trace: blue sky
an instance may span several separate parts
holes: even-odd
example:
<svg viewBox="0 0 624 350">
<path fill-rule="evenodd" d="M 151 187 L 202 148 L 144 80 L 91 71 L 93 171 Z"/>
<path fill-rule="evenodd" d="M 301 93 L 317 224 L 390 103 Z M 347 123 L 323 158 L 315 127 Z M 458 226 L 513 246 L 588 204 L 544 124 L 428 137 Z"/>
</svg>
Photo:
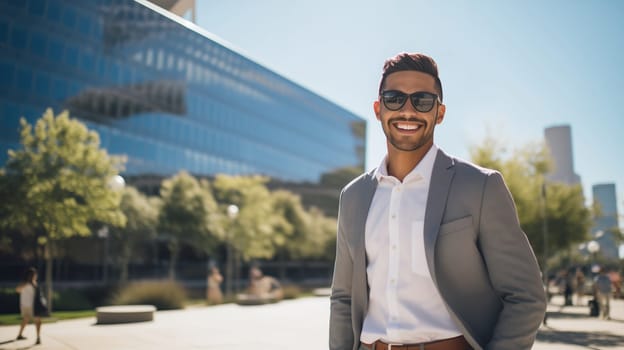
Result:
<svg viewBox="0 0 624 350">
<path fill-rule="evenodd" d="M 447 111 L 445 120 L 436 130 L 435 142 L 449 153 L 468 159 L 470 146 L 479 143 L 489 134 L 504 142 L 511 149 L 543 140 L 543 128 L 564 124 L 571 124 L 575 169 L 581 177 L 586 196 L 591 200 L 591 185 L 599 183 L 616 183 L 619 211 L 624 212 L 624 114 L 620 103 L 624 89 L 624 24 L 624 2 L 615 0 L 521 1 L 448 1 L 398 0 L 383 1 L 327 0 L 303 1 L 273 0 L 257 1 L 249 0 L 210 1 L 197 0 L 197 24 L 228 42 L 240 52 L 290 79 L 368 120 L 367 169 L 376 166 L 386 152 L 385 139 L 372 111 L 383 62 L 388 57 L 404 51 L 429 53 L 438 63 Z"/>
</svg>

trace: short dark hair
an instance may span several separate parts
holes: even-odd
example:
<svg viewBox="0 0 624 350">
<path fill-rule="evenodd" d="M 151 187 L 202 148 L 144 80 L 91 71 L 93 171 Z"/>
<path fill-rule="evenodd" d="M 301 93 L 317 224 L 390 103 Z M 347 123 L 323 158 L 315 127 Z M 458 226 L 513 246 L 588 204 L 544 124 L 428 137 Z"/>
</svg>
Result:
<svg viewBox="0 0 624 350">
<path fill-rule="evenodd" d="M 438 75 L 438 70 L 436 62 L 430 57 L 426 55 L 418 53 L 400 53 L 395 56 L 390 58 L 385 61 L 383 68 L 382 76 L 379 87 L 379 93 L 381 94 L 387 76 L 395 72 L 402 71 L 419 71 L 431 75 L 435 80 L 435 85 L 441 102 L 443 99 L 443 94 L 441 82 Z"/>
<path fill-rule="evenodd" d="M 35 275 L 37 274 L 37 270 L 33 267 L 31 267 L 27 269 L 24 274 L 24 282 L 30 283 Z"/>
</svg>

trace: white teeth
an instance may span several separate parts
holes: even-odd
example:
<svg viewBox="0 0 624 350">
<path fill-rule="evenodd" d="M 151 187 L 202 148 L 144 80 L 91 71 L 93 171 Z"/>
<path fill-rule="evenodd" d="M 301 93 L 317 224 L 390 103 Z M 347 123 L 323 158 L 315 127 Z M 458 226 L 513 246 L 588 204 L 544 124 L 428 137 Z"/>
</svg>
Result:
<svg viewBox="0 0 624 350">
<path fill-rule="evenodd" d="M 412 124 L 406 124 L 398 123 L 397 122 L 396 127 L 403 130 L 415 130 L 419 128 L 421 126 Z"/>
</svg>

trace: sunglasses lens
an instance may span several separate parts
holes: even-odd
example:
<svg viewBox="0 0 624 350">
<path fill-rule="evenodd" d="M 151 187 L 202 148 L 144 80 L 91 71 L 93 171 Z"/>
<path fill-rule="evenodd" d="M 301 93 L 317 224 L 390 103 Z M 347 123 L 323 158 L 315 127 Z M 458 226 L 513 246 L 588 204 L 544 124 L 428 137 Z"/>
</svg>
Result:
<svg viewBox="0 0 624 350">
<path fill-rule="evenodd" d="M 412 104 L 417 111 L 422 112 L 428 112 L 435 106 L 436 96 L 432 94 L 424 92 L 419 93 L 415 93 L 410 96 Z"/>
<path fill-rule="evenodd" d="M 383 102 L 387 109 L 394 111 L 399 110 L 404 104 L 407 98 L 407 94 L 397 91 L 384 91 L 382 94 L 382 98 Z"/>
<path fill-rule="evenodd" d="M 403 107 L 408 97 L 410 99 L 413 106 L 416 111 L 424 113 L 432 110 L 437 100 L 437 95 L 427 92 L 418 92 L 408 95 L 400 91 L 392 90 L 382 92 L 381 97 L 383 103 L 388 110 L 397 111 Z"/>
</svg>

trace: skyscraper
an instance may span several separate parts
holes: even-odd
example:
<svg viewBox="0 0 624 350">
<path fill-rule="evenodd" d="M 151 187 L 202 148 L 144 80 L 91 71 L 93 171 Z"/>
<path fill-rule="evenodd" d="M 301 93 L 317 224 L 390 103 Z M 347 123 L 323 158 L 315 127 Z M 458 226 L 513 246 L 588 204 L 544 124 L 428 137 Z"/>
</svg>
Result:
<svg viewBox="0 0 624 350">
<path fill-rule="evenodd" d="M 554 126 L 545 129 L 545 140 L 554 164 L 551 172 L 547 175 L 548 181 L 565 183 L 571 185 L 580 184 L 580 176 L 575 173 L 574 168 L 571 133 L 571 129 L 569 125 L 563 125 L 559 126 Z"/>
<path fill-rule="evenodd" d="M 614 233 L 619 231 L 618 215 L 616 195 L 615 184 L 611 183 L 599 184 L 592 186 L 593 199 L 594 203 L 598 205 L 599 211 L 594 218 L 594 225 L 592 229 L 592 236 L 600 245 L 600 251 L 605 257 L 612 258 L 618 258 L 619 254 L 617 246 L 614 239 Z"/>
</svg>

